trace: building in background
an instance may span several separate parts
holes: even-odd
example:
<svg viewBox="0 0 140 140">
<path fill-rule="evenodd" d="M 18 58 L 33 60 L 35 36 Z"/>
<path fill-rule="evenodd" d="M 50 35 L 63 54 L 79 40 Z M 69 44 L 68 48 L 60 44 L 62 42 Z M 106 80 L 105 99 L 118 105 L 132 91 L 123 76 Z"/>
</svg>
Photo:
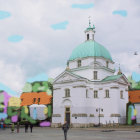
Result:
<svg viewBox="0 0 140 140">
<path fill-rule="evenodd" d="M 57 126 L 64 123 L 65 120 L 74 127 L 81 126 L 89 126 L 95 124 L 118 123 L 126 123 L 126 103 L 128 103 L 128 86 L 129 84 L 127 79 L 124 74 L 123 75 L 119 69 L 118 75 L 114 75 L 115 71 L 114 67 L 114 63 L 110 54 L 108 50 L 103 46 L 95 41 L 94 37 L 95 35 L 95 25 L 91 26 L 91 24 L 89 21 L 89 27 L 85 31 L 85 41 L 74 49 L 68 61 L 67 62 L 67 66 L 66 70 L 57 76 L 53 83 L 53 107 L 52 126 Z"/>
<path fill-rule="evenodd" d="M 131 76 L 128 77 L 128 81 L 130 82 L 131 86 L 129 88 L 129 92 L 128 90 L 129 96 L 129 102 L 127 106 L 127 111 L 128 109 L 127 114 L 128 112 L 127 122 L 129 125 L 136 124 L 134 123 L 140 124 L 140 77 L 139 79 L 140 75 L 134 72 L 133 72 Z"/>
</svg>

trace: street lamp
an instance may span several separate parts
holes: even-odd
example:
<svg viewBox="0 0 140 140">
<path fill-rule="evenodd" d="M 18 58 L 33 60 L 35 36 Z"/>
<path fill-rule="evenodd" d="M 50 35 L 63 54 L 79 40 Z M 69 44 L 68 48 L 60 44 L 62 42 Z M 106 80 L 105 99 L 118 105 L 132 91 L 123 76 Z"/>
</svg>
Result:
<svg viewBox="0 0 140 140">
<path fill-rule="evenodd" d="M 98 108 L 97 107 L 96 112 L 99 112 L 98 116 L 99 118 L 99 127 L 100 125 L 100 112 L 103 112 L 103 109 L 102 108 Z"/>
</svg>

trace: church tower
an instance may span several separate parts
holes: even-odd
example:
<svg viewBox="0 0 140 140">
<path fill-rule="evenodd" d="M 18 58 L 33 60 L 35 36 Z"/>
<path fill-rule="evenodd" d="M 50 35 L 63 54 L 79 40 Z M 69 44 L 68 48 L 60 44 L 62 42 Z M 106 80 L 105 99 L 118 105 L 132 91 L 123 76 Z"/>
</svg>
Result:
<svg viewBox="0 0 140 140">
<path fill-rule="evenodd" d="M 86 40 L 86 41 L 93 40 L 94 40 L 95 28 L 94 23 L 92 27 L 91 25 L 91 21 L 89 19 L 89 27 L 85 30 Z"/>
</svg>

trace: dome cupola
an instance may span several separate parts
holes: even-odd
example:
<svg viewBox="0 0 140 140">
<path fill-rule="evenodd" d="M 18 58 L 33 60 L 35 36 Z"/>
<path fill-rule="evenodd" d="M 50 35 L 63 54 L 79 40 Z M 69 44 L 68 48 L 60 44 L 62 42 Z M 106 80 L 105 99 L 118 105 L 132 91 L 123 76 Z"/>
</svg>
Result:
<svg viewBox="0 0 140 140">
<path fill-rule="evenodd" d="M 91 21 L 89 19 L 89 26 L 90 27 L 86 28 L 85 33 L 86 37 L 86 41 L 90 40 L 94 40 L 95 28 L 94 23 L 92 27 L 91 25 Z"/>
<path fill-rule="evenodd" d="M 95 25 L 91 26 L 91 23 L 89 19 L 89 26 L 90 27 L 86 28 L 85 32 L 86 36 L 86 41 L 85 41 L 81 44 L 79 45 L 73 50 L 71 55 L 68 61 L 73 61 L 73 60 L 85 58 L 90 57 L 98 57 L 103 58 L 108 60 L 105 61 L 109 61 L 113 62 L 112 58 L 109 52 L 105 47 L 94 40 L 95 30 L 95 26 L 93 26 Z"/>
</svg>

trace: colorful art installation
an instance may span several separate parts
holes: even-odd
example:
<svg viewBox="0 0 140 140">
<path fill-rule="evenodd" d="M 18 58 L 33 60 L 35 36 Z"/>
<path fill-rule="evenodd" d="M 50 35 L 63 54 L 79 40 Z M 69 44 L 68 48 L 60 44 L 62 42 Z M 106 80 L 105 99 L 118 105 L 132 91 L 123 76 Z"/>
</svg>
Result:
<svg viewBox="0 0 140 140">
<path fill-rule="evenodd" d="M 38 122 L 41 127 L 47 126 L 47 127 L 51 125 L 52 107 L 52 79 L 48 79 L 48 81 L 39 81 L 31 83 L 32 82 L 27 82 L 24 87 L 23 89 L 23 93 L 21 94 L 20 98 L 16 97 L 10 97 L 12 96 L 8 93 L 4 91 L 0 91 L 0 120 L 2 120 L 5 122 L 3 123 L 9 124 L 13 122 L 15 123 L 19 121 L 23 122 L 23 123 L 28 121 L 29 122 L 34 124 Z M 41 77 L 36 77 L 39 78 Z"/>
<path fill-rule="evenodd" d="M 29 113 L 31 118 L 36 121 L 39 121 L 40 123 L 39 125 L 43 127 L 45 126 L 49 126 L 51 125 L 50 120 L 51 122 L 52 110 L 52 79 L 48 79 L 48 81 L 39 81 L 41 77 L 36 78 L 37 79 L 39 78 L 39 80 L 37 80 L 37 82 L 34 81 L 34 79 L 30 79 L 25 85 L 23 89 L 23 92 L 21 96 L 20 95 L 21 102 L 21 106 L 28 108 L 28 113 Z"/>
<path fill-rule="evenodd" d="M 0 120 L 7 118 L 7 110 L 9 99 L 12 97 L 6 92 L 2 91 L 0 94 Z"/>
<path fill-rule="evenodd" d="M 131 125 L 134 123 L 132 122 L 136 120 L 137 111 L 134 106 L 135 105 L 129 105 L 128 108 L 128 119 L 127 123 L 130 125 Z"/>
<path fill-rule="evenodd" d="M 40 126 L 43 127 L 47 127 L 51 126 L 51 123 L 47 121 L 44 121 L 40 123 Z"/>
</svg>

